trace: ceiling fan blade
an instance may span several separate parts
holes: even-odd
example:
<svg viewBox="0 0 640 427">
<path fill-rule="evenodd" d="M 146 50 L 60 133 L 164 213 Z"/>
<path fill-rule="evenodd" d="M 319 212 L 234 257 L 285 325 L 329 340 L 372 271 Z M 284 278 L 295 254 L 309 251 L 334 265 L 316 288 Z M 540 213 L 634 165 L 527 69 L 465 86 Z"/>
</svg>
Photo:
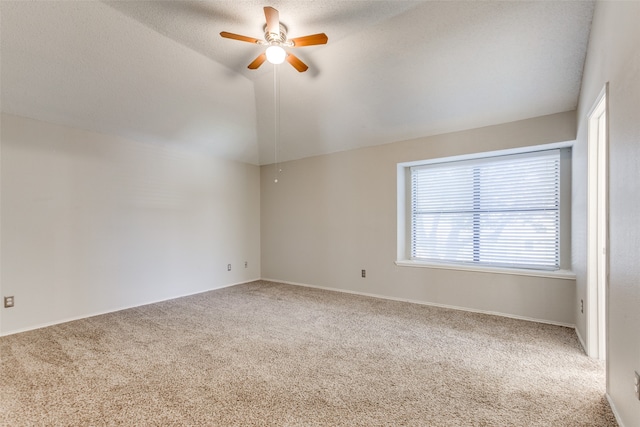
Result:
<svg viewBox="0 0 640 427">
<path fill-rule="evenodd" d="M 261 53 L 253 62 L 251 62 L 248 67 L 250 69 L 255 69 L 259 68 L 265 61 L 266 59 L 266 55 L 265 53 Z"/>
<path fill-rule="evenodd" d="M 319 33 L 317 34 L 311 35 L 290 39 L 294 47 L 298 47 L 314 45 L 325 44 L 327 43 L 328 39 L 327 35 L 324 33 Z"/>
<path fill-rule="evenodd" d="M 308 68 L 309 67 L 298 58 L 292 54 L 289 53 L 286 58 L 286 61 L 292 65 L 297 71 L 301 72 L 305 72 Z"/>
<path fill-rule="evenodd" d="M 267 28 L 267 32 L 275 34 L 278 37 L 280 33 L 279 12 L 274 8 L 269 6 L 265 6 L 264 9 L 266 20 Z"/>
<path fill-rule="evenodd" d="M 260 40 L 254 38 L 236 34 L 223 31 L 219 34 L 224 38 L 227 38 L 246 42 L 253 43 L 260 43 Z"/>
</svg>

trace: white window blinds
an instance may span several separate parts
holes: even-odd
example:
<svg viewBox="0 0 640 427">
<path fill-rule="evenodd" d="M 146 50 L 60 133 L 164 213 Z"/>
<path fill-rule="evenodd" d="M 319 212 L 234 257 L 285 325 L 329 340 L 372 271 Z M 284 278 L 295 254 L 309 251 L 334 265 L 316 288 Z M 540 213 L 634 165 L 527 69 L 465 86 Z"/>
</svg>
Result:
<svg viewBox="0 0 640 427">
<path fill-rule="evenodd" d="M 560 150 L 550 150 L 538 152 L 472 160 L 416 166 L 411 168 L 411 257 L 415 260 L 548 270 L 559 270 L 560 172 Z"/>
</svg>

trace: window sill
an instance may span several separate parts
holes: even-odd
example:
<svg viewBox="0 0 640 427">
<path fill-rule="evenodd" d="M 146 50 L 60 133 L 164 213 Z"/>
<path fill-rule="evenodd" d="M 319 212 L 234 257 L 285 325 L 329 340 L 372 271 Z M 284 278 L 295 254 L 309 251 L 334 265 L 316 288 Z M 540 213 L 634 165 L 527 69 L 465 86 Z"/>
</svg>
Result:
<svg viewBox="0 0 640 427">
<path fill-rule="evenodd" d="M 451 264 L 431 263 L 422 261 L 404 260 L 398 260 L 394 263 L 401 267 L 411 267 L 426 268 L 468 271 L 514 275 L 538 277 L 571 280 L 575 280 L 576 276 L 572 271 L 566 270 L 547 271 L 539 270 L 517 269 L 494 267 L 463 265 Z"/>
</svg>

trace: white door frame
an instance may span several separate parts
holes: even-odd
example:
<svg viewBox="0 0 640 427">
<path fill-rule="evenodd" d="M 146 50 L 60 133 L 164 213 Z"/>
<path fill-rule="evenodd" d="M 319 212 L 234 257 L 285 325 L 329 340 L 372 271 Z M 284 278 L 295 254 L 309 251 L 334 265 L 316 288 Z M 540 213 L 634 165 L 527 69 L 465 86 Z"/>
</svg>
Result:
<svg viewBox="0 0 640 427">
<path fill-rule="evenodd" d="M 598 96 L 588 116 L 588 156 L 587 221 L 588 225 L 587 236 L 587 302 L 586 306 L 587 324 L 587 351 L 589 356 L 605 360 L 607 351 L 606 338 L 607 317 L 606 306 L 608 290 L 608 143 L 608 82 Z"/>
</svg>

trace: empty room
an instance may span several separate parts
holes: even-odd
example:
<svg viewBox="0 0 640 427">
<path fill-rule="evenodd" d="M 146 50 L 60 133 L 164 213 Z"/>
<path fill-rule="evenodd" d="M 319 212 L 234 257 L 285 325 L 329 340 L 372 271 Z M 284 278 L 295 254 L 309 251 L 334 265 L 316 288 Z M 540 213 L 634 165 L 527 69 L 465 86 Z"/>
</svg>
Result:
<svg viewBox="0 0 640 427">
<path fill-rule="evenodd" d="M 0 426 L 640 426 L 640 81 L 640 1 L 218 1 L 0 0 Z"/>
</svg>

